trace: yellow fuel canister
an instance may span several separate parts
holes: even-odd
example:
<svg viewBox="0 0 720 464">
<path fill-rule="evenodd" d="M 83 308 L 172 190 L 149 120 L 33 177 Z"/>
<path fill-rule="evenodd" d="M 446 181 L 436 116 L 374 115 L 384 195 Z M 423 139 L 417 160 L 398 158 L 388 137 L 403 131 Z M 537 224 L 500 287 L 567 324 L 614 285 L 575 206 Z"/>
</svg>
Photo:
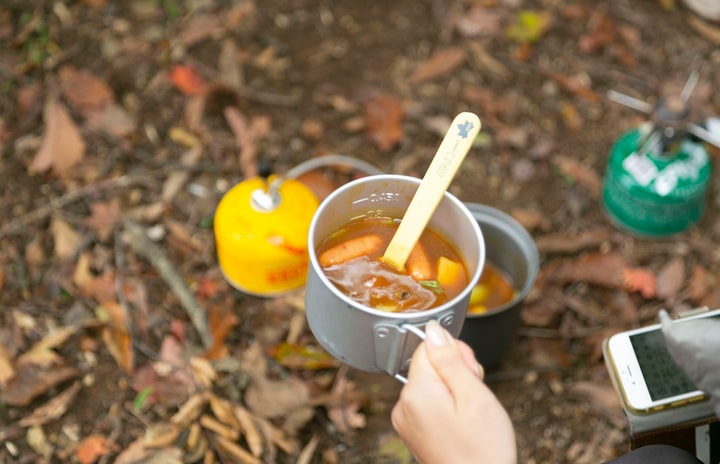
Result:
<svg viewBox="0 0 720 464">
<path fill-rule="evenodd" d="M 275 296 L 303 286 L 306 280 L 308 264 L 307 246 L 309 224 L 320 202 L 307 186 L 295 179 L 280 179 L 271 175 L 268 179 L 257 177 L 243 181 L 232 187 L 223 197 L 215 210 L 214 229 L 218 261 L 226 280 L 240 291 L 259 296 Z"/>
</svg>

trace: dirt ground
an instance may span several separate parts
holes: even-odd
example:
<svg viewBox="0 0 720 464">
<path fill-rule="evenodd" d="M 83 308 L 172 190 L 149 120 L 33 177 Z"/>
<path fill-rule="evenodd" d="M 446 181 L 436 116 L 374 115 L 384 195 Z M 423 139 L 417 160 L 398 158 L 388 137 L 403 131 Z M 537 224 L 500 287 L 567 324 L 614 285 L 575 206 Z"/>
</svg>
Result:
<svg viewBox="0 0 720 464">
<path fill-rule="evenodd" d="M 313 370 L 305 357 L 300 368 L 289 368 L 268 354 L 294 328 L 297 298 L 262 299 L 235 290 L 221 278 L 213 244 L 212 219 L 215 206 L 229 187 L 256 173 L 258 160 L 270 161 L 279 174 L 312 157 L 337 153 L 366 161 L 386 172 L 421 176 L 453 115 L 474 110 L 483 121 L 483 132 L 450 189 L 461 200 L 489 205 L 514 215 L 536 239 L 541 257 L 541 276 L 526 302 L 516 343 L 500 365 L 487 372 L 487 382 L 510 413 L 517 432 L 519 463 L 591 463 L 611 459 L 629 449 L 629 438 L 599 350 L 602 339 L 614 331 L 653 322 L 660 307 L 675 313 L 698 305 L 719 303 L 717 294 L 691 286 L 701 278 L 713 285 L 720 263 L 715 244 L 720 234 L 717 188 L 711 184 L 705 213 L 696 227 L 666 240 L 645 239 L 613 227 L 603 213 L 598 193 L 613 140 L 646 119 L 644 115 L 607 99 L 610 89 L 653 103 L 666 88 L 682 86 L 699 62 L 699 80 L 692 98 L 695 121 L 720 113 L 720 30 L 671 0 L 600 1 L 588 0 L 309 0 L 225 2 L 218 0 L 96 0 L 53 2 L 9 0 L 0 9 L 0 394 L 0 462 L 136 462 L 121 455 L 154 424 L 167 421 L 197 390 L 164 390 L 166 397 L 138 406 L 143 389 L 138 372 L 150 360 L 167 361 L 164 342 L 171 333 L 184 353 L 202 354 L 202 344 L 176 293 L 135 242 L 120 239 L 130 233 L 120 214 L 159 234 L 155 239 L 202 307 L 226 321 L 210 325 L 225 343 L 210 356 L 215 374 L 211 390 L 228 401 L 246 404 L 242 391 L 256 379 L 244 363 L 255 340 L 266 349 L 268 377 L 279 383 L 294 378 L 326 394 L 339 378 L 353 383 L 366 424 L 343 431 L 325 403 L 317 403 L 298 428 L 288 427 L 286 417 L 265 417 L 298 445 L 261 454 L 261 462 L 409 462 L 390 425 L 389 414 L 401 385 L 387 376 L 333 367 Z M 594 276 L 558 277 L 560 266 L 581 269 L 588 255 L 623 255 L 624 266 L 647 271 L 670 289 L 644 295 L 635 288 L 600 284 L 597 274 L 618 272 L 621 268 L 599 263 Z M 109 285 L 119 307 L 134 307 L 130 318 L 138 331 L 128 338 L 97 311 L 99 290 L 88 291 L 77 276 L 82 256 L 89 256 L 92 276 L 123 275 L 124 283 Z M 36 344 L 58 328 L 71 327 L 83 326 L 48 347 L 55 356 L 32 358 L 37 378 L 58 375 L 58 365 L 80 371 L 39 387 L 36 395 L 11 401 L 9 391 Z M 80 146 L 67 130 L 48 135 L 58 109 L 47 109 L 51 100 L 64 106 L 85 145 L 80 158 L 70 162 L 62 147 Z M 112 90 L 102 103 L 118 112 L 96 113 L 98 90 L 74 72 L 86 72 Z M 58 416 L 36 409 L 74 387 L 80 385 Z M 104 436 L 97 454 L 81 454 L 91 437 Z M 240 462 L 236 454 L 217 452 L 216 462 Z M 183 173 L 181 187 L 170 193 L 168 178 Z M 313 338 L 305 326 L 296 338 L 309 347 Z M 181 462 L 176 455 L 151 461 L 145 449 L 146 462 Z M 64 254 L 60 237 L 77 237 Z M 97 203 L 117 213 L 100 218 Z M 155 449 L 184 449 L 170 440 Z"/>
</svg>

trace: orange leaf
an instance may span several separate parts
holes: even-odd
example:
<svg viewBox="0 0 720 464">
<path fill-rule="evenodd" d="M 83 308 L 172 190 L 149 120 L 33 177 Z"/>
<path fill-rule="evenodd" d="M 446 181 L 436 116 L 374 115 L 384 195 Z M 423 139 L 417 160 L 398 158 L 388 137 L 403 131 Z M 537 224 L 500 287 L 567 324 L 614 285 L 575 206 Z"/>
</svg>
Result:
<svg viewBox="0 0 720 464">
<path fill-rule="evenodd" d="M 94 464 L 100 457 L 105 455 L 111 451 L 110 441 L 105 437 L 101 435 L 90 435 L 82 440 L 79 444 L 76 450 L 76 454 L 78 461 L 82 464 Z"/>
<path fill-rule="evenodd" d="M 645 298 L 653 298 L 656 294 L 656 277 L 652 272 L 639 268 L 625 268 L 622 272 L 622 277 L 623 287 L 627 290 L 633 292 L 638 292 Z"/>
<path fill-rule="evenodd" d="M 102 338 L 110 353 L 116 361 L 126 372 L 131 374 L 134 370 L 134 359 L 132 347 L 132 341 L 127 323 L 124 309 L 118 302 L 106 301 L 98 308 L 99 318 L 107 323 L 102 332 Z"/>
<path fill-rule="evenodd" d="M 200 75 L 198 75 L 194 68 L 186 65 L 175 65 L 171 71 L 170 78 L 171 82 L 185 95 L 198 95 L 206 92 L 208 85 Z"/>
</svg>

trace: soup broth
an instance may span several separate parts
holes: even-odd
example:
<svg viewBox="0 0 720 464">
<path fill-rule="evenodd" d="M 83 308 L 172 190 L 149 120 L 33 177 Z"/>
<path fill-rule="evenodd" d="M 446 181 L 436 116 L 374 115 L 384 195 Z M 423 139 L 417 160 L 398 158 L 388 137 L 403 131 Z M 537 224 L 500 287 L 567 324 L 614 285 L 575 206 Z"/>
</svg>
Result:
<svg viewBox="0 0 720 464">
<path fill-rule="evenodd" d="M 511 301 L 517 296 L 518 292 L 514 287 L 510 278 L 495 265 L 486 261 L 479 280 L 473 288 L 471 295 L 468 311 L 471 314 L 477 314 L 482 313 L 505 304 Z"/>
<path fill-rule="evenodd" d="M 355 301 L 373 308 L 392 312 L 419 311 L 439 306 L 457 296 L 470 282 L 463 261 L 451 245 L 437 233 L 426 228 L 412 251 L 402 272 L 385 263 L 381 259 L 399 224 L 399 220 L 388 217 L 362 217 L 350 221 L 334 233 L 322 240 L 317 249 L 318 260 L 325 274 L 336 287 Z"/>
</svg>

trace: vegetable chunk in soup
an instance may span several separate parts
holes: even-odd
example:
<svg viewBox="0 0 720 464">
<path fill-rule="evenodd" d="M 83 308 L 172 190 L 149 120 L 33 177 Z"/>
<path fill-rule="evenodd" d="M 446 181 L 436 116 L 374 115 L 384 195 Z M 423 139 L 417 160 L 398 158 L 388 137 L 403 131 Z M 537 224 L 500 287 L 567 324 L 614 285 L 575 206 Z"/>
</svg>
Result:
<svg viewBox="0 0 720 464">
<path fill-rule="evenodd" d="M 438 234 L 426 228 L 409 256 L 404 271 L 400 272 L 380 260 L 399 225 L 399 220 L 388 217 L 362 217 L 352 220 L 322 241 L 317 248 L 318 261 L 329 279 L 339 290 L 360 303 L 376 309 L 395 312 L 426 310 L 441 305 L 457 296 L 468 284 L 469 278 L 462 259 L 449 243 Z"/>
</svg>

